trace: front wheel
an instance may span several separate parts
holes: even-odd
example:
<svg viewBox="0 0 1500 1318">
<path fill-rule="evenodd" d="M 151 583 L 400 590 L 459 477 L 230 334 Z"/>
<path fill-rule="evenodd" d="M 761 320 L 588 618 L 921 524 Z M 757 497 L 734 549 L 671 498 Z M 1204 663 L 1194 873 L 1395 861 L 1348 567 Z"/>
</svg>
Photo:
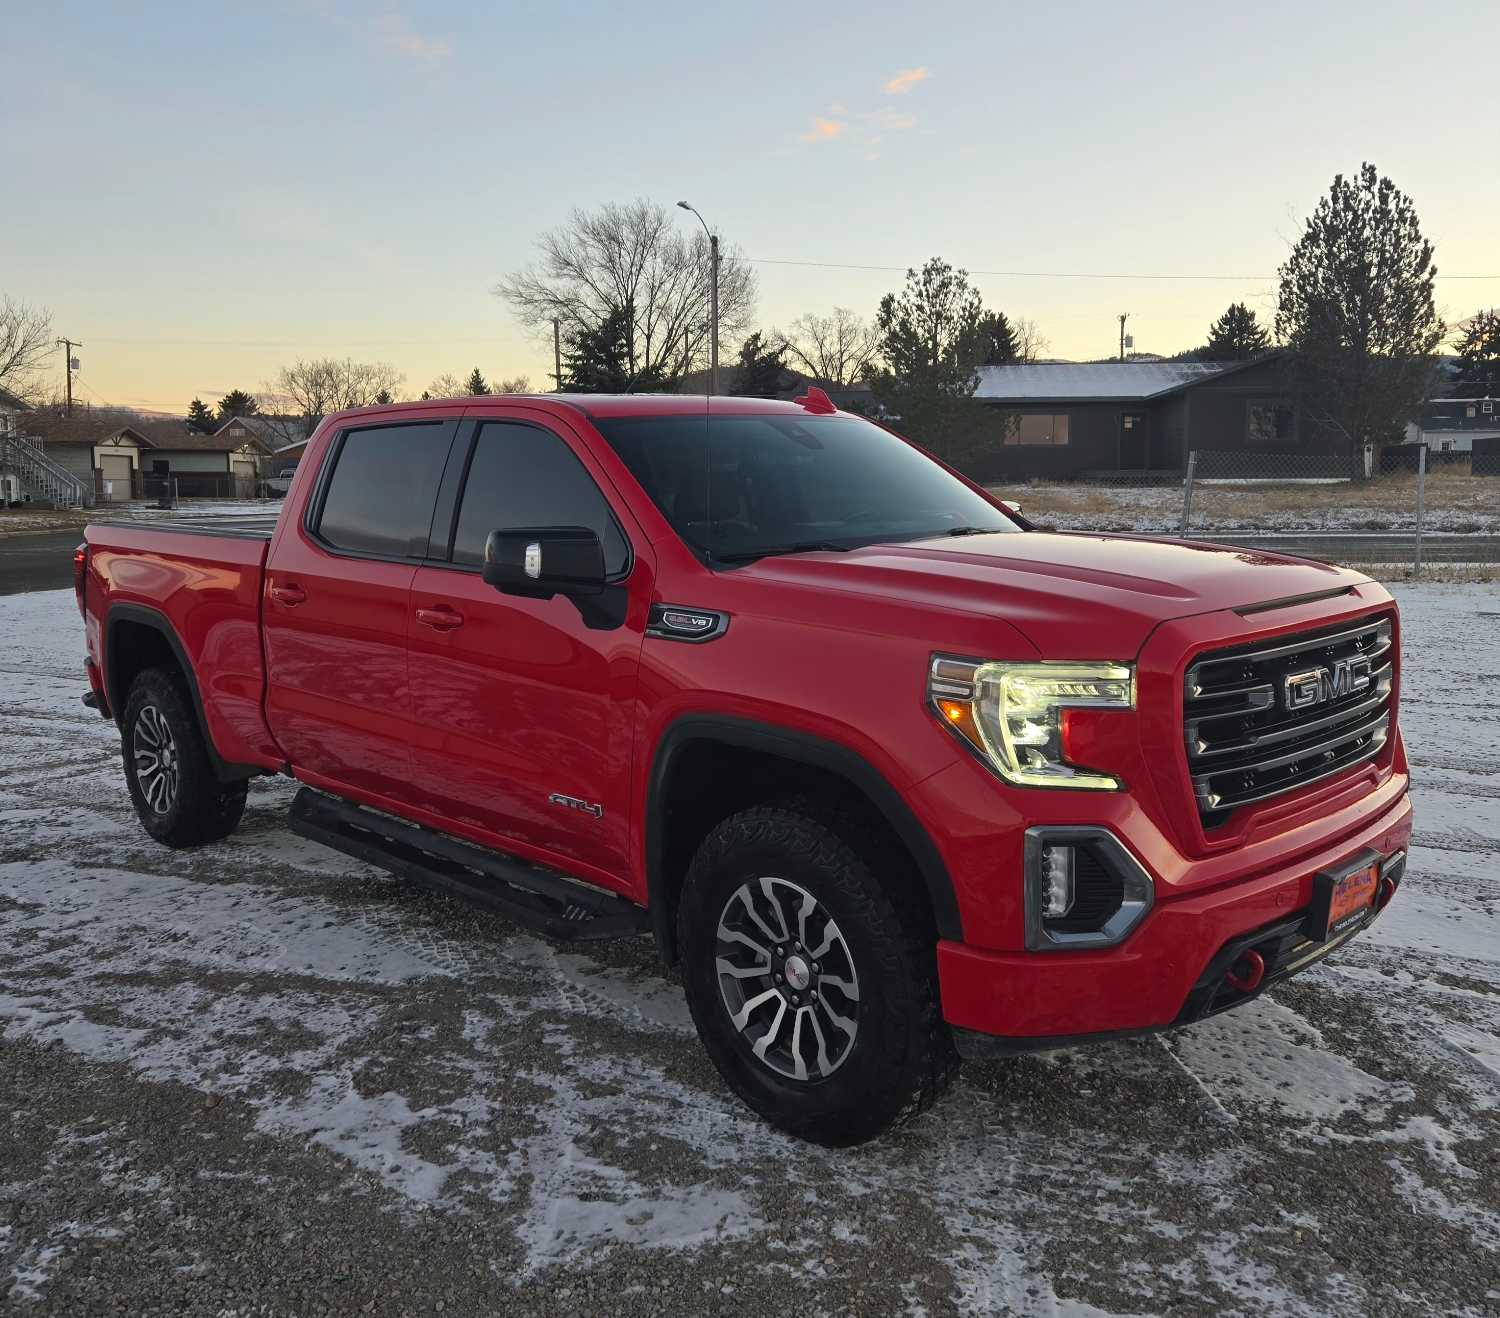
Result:
<svg viewBox="0 0 1500 1318">
<path fill-rule="evenodd" d="M 231 833 L 239 823 L 246 801 L 247 783 L 221 783 L 215 774 L 201 730 L 179 678 L 164 668 L 141 671 L 132 684 L 122 721 L 122 743 L 125 772 L 131 798 L 143 828 L 154 839 L 172 847 L 191 847 L 218 840 Z"/>
<path fill-rule="evenodd" d="M 931 939 L 912 910 L 883 886 L 855 848 L 856 831 L 846 820 L 799 804 L 753 808 L 726 819 L 709 834 L 691 864 L 678 914 L 678 939 L 689 1006 L 704 1045 L 729 1086 L 768 1121 L 800 1137 L 825 1145 L 848 1146 L 870 1139 L 930 1106 L 956 1068 L 950 1035 L 938 1012 Z"/>
</svg>

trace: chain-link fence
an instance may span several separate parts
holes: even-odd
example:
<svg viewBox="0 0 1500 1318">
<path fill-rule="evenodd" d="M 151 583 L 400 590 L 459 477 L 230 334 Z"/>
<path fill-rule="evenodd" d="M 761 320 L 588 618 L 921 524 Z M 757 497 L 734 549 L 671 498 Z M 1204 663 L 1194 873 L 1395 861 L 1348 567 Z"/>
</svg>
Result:
<svg viewBox="0 0 1500 1318">
<path fill-rule="evenodd" d="M 997 492 L 1020 503 L 1026 516 L 1039 525 L 1068 530 L 1123 531 L 1217 541 L 1395 572 L 1420 571 L 1427 567 L 1500 566 L 1500 451 L 1443 451 L 1416 444 L 1342 455 L 1205 450 L 1190 454 L 1185 473 L 1088 473 L 1073 481 L 996 485 Z"/>
<path fill-rule="evenodd" d="M 149 500 L 164 506 L 176 506 L 179 502 L 205 499 L 244 501 L 271 497 L 264 479 L 253 475 L 182 472 L 169 474 L 143 473 L 137 475 L 137 497 Z"/>
</svg>

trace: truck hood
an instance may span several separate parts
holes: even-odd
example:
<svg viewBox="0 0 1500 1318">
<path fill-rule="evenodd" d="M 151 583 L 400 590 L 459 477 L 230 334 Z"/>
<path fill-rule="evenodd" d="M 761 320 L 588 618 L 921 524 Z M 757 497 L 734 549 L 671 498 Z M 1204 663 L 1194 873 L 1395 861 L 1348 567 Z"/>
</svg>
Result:
<svg viewBox="0 0 1500 1318">
<path fill-rule="evenodd" d="M 1102 534 L 1026 532 L 877 544 L 849 551 L 765 558 L 751 568 L 756 576 L 784 584 L 866 594 L 886 602 L 905 601 L 925 609 L 995 616 L 1016 628 L 1049 659 L 1133 659 L 1152 631 L 1162 622 L 1199 613 L 1250 606 L 1354 586 L 1368 578 L 1349 570 L 1288 556 L 1209 543 Z"/>
</svg>

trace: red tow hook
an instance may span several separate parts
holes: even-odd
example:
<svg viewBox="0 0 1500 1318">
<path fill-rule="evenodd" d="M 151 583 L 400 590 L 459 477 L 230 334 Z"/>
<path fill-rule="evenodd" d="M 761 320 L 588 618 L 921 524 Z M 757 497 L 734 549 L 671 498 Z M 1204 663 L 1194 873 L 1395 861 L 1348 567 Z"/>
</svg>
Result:
<svg viewBox="0 0 1500 1318">
<path fill-rule="evenodd" d="M 1246 993 L 1252 992 L 1259 987 L 1264 978 L 1266 968 L 1264 960 L 1258 952 L 1251 950 L 1243 954 L 1225 976 L 1227 983 L 1239 992 Z"/>
</svg>

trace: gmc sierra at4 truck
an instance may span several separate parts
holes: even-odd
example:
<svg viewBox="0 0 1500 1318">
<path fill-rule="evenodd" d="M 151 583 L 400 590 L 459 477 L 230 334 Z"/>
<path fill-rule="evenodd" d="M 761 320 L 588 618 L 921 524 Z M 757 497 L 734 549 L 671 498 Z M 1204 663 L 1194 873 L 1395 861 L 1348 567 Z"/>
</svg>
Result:
<svg viewBox="0 0 1500 1318">
<path fill-rule="evenodd" d="M 1188 1024 L 1245 1002 L 1355 937 L 1397 892 L 1411 832 L 1407 763 L 1397 722 L 1400 622 L 1390 594 L 1363 575 L 1327 565 L 1211 544 L 1044 531 L 887 428 L 837 410 L 815 389 L 799 401 L 545 395 L 406 404 L 331 415 L 314 434 L 276 521 L 91 525 L 75 559 L 91 705 L 120 726 L 127 786 L 146 832 L 171 847 L 212 842 L 236 828 L 252 775 L 285 773 L 300 782 L 290 827 L 335 849 L 492 907 L 560 939 L 648 933 L 680 975 L 702 1041 L 730 1088 L 768 1120 L 811 1141 L 853 1145 L 932 1103 L 960 1060 Z"/>
</svg>

